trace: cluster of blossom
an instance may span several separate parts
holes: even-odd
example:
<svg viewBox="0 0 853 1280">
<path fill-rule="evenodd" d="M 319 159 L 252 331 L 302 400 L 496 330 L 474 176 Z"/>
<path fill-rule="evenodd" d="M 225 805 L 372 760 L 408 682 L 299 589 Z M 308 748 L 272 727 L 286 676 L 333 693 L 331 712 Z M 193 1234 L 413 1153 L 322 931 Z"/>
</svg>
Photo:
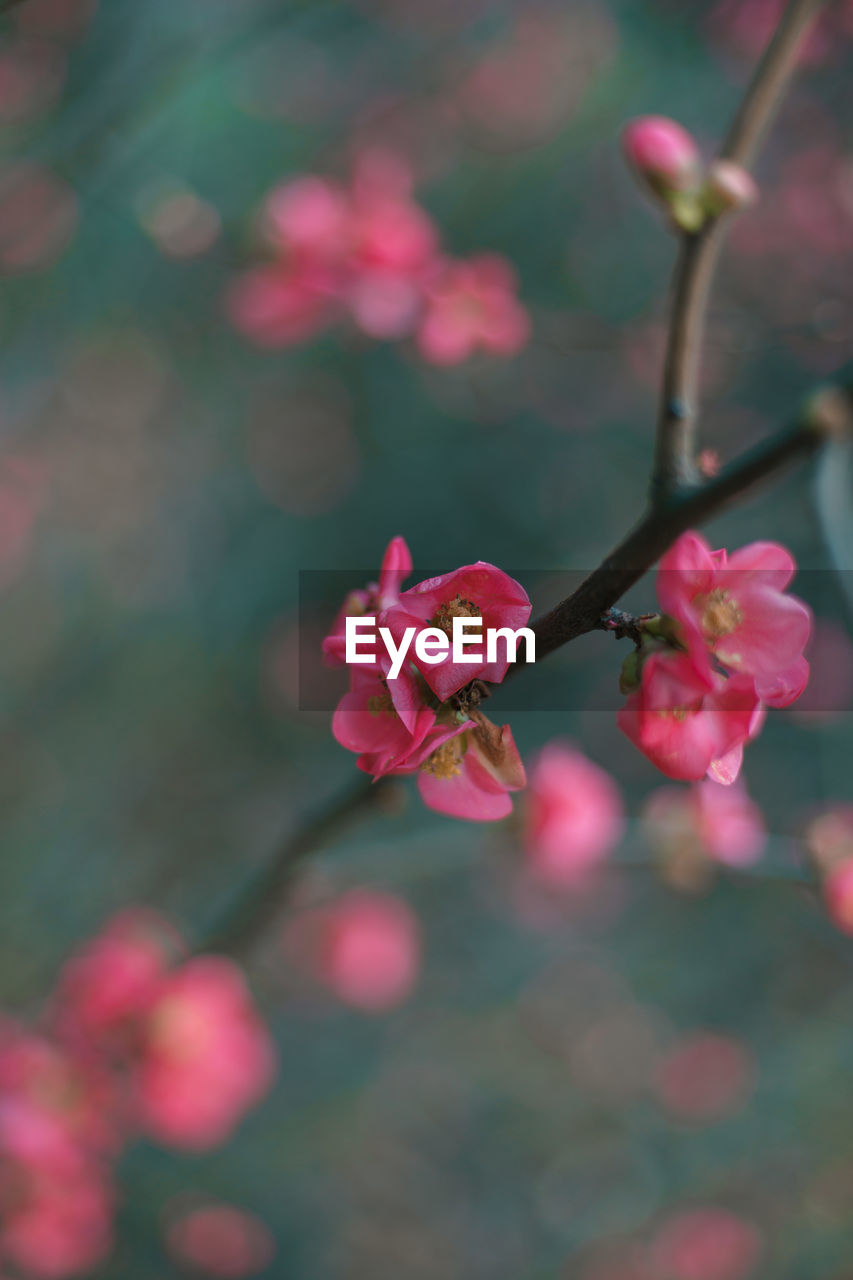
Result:
<svg viewBox="0 0 853 1280">
<path fill-rule="evenodd" d="M 36 1031 L 8 1018 L 0 1021 L 0 1265 L 28 1277 L 59 1279 L 88 1271 L 109 1253 L 115 1198 L 111 1171 L 125 1143 L 138 1133 L 179 1149 L 202 1150 L 224 1142 L 247 1109 L 261 1098 L 273 1080 L 275 1052 L 237 967 L 225 958 L 208 955 L 178 961 L 180 940 L 162 919 L 142 911 L 122 913 L 65 964 L 42 1026 Z"/>
<path fill-rule="evenodd" d="M 456 365 L 480 350 L 499 356 L 512 356 L 526 344 L 530 327 L 528 314 L 517 298 L 513 267 L 498 254 L 483 253 L 466 260 L 453 259 L 442 252 L 437 229 L 425 210 L 412 199 L 412 176 L 404 164 L 384 153 L 367 152 L 357 161 L 350 186 L 316 175 L 299 176 L 275 188 L 265 200 L 261 216 L 261 234 L 270 258 L 239 275 L 229 292 L 228 307 L 233 324 L 257 344 L 273 347 L 291 345 L 311 338 L 347 318 L 362 332 L 375 340 L 413 338 L 422 357 L 437 365 Z"/>
<path fill-rule="evenodd" d="M 753 179 L 741 166 L 725 160 L 715 160 L 705 169 L 696 141 L 679 123 L 666 117 L 650 116 L 632 120 L 624 129 L 622 139 L 625 156 L 641 183 L 666 210 L 673 223 L 684 231 L 697 232 L 708 218 L 752 204 L 759 195 Z"/>
<path fill-rule="evenodd" d="M 647 620 L 643 642 L 623 666 L 622 689 L 630 694 L 618 717 L 621 729 L 662 772 L 675 779 L 700 780 L 706 775 L 728 785 L 738 777 L 745 744 L 760 731 L 767 707 L 788 707 L 806 687 L 810 668 L 802 653 L 810 634 L 812 614 L 804 603 L 785 591 L 796 569 L 788 550 L 772 542 L 754 542 L 729 555 L 723 550 L 712 551 L 701 535 L 688 531 L 661 559 L 656 588 L 663 613 Z"/>
<path fill-rule="evenodd" d="M 429 807 L 449 815 L 476 820 L 494 820 L 508 815 L 512 806 L 509 793 L 525 786 L 525 772 L 508 724 L 498 729 L 475 707 L 463 708 L 456 696 L 473 681 L 502 682 L 510 664 L 506 653 L 492 662 L 455 664 L 450 653 L 437 662 L 426 662 L 415 652 L 396 678 L 389 678 L 390 657 L 377 646 L 375 661 L 350 667 L 350 687 L 335 711 L 332 728 L 338 743 L 358 754 L 357 766 L 373 776 L 417 774 L 420 796 Z M 415 633 L 435 628 L 450 636 L 454 618 L 481 618 L 483 629 L 520 628 L 528 622 L 532 605 L 521 585 L 493 565 L 479 561 L 401 591 L 402 583 L 413 567 L 410 553 L 402 538 L 393 538 L 384 556 L 378 583 L 348 595 L 323 646 L 326 661 L 341 666 L 345 658 L 345 621 L 348 616 L 374 617 L 399 642 L 410 627 Z"/>
</svg>

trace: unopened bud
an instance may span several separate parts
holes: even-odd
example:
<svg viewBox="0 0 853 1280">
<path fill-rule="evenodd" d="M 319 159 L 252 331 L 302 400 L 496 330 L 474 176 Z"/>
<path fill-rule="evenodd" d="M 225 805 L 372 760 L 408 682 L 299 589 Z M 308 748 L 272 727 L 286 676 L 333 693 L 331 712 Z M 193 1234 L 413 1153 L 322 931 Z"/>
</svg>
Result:
<svg viewBox="0 0 853 1280">
<path fill-rule="evenodd" d="M 666 199 L 676 192 L 685 192 L 698 187 L 701 169 L 700 155 L 694 139 L 680 124 L 666 117 L 648 116 L 630 121 L 623 130 L 622 143 L 625 156 L 639 177 L 658 196 Z"/>
<path fill-rule="evenodd" d="M 751 175 L 739 165 L 727 160 L 718 160 L 713 162 L 709 168 L 703 193 L 704 201 L 707 212 L 716 215 L 729 211 L 746 208 L 758 201 L 759 189 Z"/>
</svg>

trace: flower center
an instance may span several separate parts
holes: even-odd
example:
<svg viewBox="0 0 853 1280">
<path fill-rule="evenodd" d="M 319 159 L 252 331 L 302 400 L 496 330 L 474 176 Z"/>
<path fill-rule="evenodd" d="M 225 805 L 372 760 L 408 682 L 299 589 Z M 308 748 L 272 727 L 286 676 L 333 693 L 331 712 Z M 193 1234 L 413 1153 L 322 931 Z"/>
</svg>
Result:
<svg viewBox="0 0 853 1280">
<path fill-rule="evenodd" d="M 461 761 L 467 744 L 462 734 L 446 741 L 433 752 L 421 766 L 422 770 L 440 779 L 446 779 L 459 775 L 461 771 Z"/>
<path fill-rule="evenodd" d="M 373 695 L 368 698 L 368 711 L 371 716 L 376 716 L 383 713 L 397 714 L 395 712 L 390 694 L 387 691 L 381 694 Z"/>
<path fill-rule="evenodd" d="M 731 634 L 743 621 L 743 615 L 739 607 L 726 590 L 716 587 L 701 600 L 703 631 L 708 638 L 717 639 Z"/>
<path fill-rule="evenodd" d="M 464 598 L 457 594 L 453 599 L 440 605 L 436 611 L 434 617 L 429 620 L 431 626 L 441 629 L 450 637 L 452 637 L 453 619 L 457 617 L 468 618 L 482 616 L 480 608 L 473 602 Z"/>
</svg>

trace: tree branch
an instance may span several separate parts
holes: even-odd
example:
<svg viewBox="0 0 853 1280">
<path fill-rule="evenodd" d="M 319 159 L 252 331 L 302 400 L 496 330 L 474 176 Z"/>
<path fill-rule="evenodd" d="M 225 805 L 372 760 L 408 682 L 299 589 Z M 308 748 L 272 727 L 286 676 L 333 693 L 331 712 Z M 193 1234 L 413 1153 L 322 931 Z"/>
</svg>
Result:
<svg viewBox="0 0 853 1280">
<path fill-rule="evenodd" d="M 681 244 L 673 282 L 673 298 L 658 415 L 650 500 L 659 504 L 679 488 L 696 484 L 694 457 L 698 410 L 698 371 L 709 297 L 727 225 L 724 217 L 710 217 L 699 231 L 681 233 Z M 791 0 L 758 66 L 718 156 L 744 166 L 750 163 L 777 110 L 795 68 L 801 44 L 823 0 Z"/>
</svg>

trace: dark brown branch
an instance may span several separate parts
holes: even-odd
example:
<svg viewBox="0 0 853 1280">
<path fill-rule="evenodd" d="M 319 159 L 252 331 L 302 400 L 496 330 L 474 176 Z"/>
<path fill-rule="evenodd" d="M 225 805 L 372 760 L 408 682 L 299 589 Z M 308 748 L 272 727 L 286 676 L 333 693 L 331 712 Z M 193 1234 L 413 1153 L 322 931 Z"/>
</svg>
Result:
<svg viewBox="0 0 853 1280">
<path fill-rule="evenodd" d="M 389 794 L 397 785 L 394 781 L 375 781 L 362 775 L 353 785 L 287 836 L 278 850 L 206 937 L 200 941 L 197 950 L 211 950 L 236 956 L 244 953 L 253 941 L 279 914 L 295 876 L 305 859 L 347 828 L 358 818 L 387 805 Z"/>
<path fill-rule="evenodd" d="M 698 416 L 698 371 L 709 297 L 727 225 L 725 217 L 709 218 L 699 232 L 683 233 L 672 289 L 673 298 L 659 408 L 650 496 L 653 503 L 663 501 L 677 489 L 696 482 L 694 457 Z M 758 66 L 719 154 L 723 158 L 745 166 L 750 163 L 777 110 L 795 67 L 803 39 L 824 0 L 791 0 Z"/>
<path fill-rule="evenodd" d="M 681 533 L 708 520 L 749 489 L 786 466 L 811 455 L 828 436 L 845 431 L 849 416 L 840 405 L 844 395 L 834 391 L 823 394 L 827 412 L 815 413 L 815 401 L 808 406 L 801 419 L 788 430 L 755 447 L 700 487 L 683 491 L 650 508 L 638 524 L 572 594 L 534 624 L 537 660 L 581 635 L 600 628 L 602 617 L 656 562 Z"/>
</svg>

